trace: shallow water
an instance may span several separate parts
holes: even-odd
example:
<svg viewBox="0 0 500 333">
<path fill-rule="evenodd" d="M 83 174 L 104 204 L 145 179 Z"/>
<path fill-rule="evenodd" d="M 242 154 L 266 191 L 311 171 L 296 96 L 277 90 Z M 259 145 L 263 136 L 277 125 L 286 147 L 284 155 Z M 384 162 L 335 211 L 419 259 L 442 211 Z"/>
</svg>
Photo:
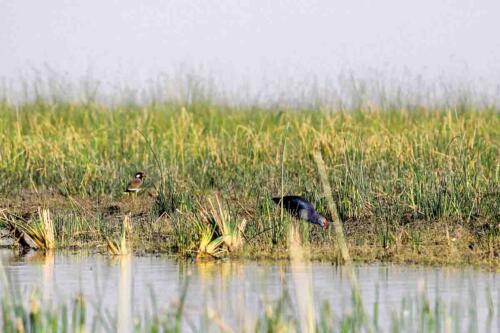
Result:
<svg viewBox="0 0 500 333">
<path fill-rule="evenodd" d="M 311 281 L 314 303 L 318 310 L 324 301 L 328 301 L 336 315 L 349 313 L 351 305 L 351 284 L 346 269 L 326 263 L 312 263 L 304 270 L 292 274 L 292 269 L 287 261 L 257 262 L 251 261 L 197 262 L 177 261 L 168 257 L 145 256 L 118 260 L 103 255 L 62 254 L 48 257 L 32 254 L 21 258 L 9 250 L 0 250 L 0 258 L 9 283 L 23 294 L 28 294 L 37 287 L 43 299 L 51 303 L 66 302 L 78 293 L 82 293 L 90 305 L 90 313 L 108 311 L 113 316 L 121 311 L 128 315 L 129 308 L 117 308 L 117 304 L 129 304 L 127 300 L 131 299 L 130 307 L 135 317 L 154 312 L 154 302 L 160 309 L 170 306 L 180 298 L 184 284 L 188 283 L 186 303 L 186 328 L 199 327 L 199 323 L 206 306 L 216 312 L 226 324 L 234 328 L 251 327 L 267 305 L 279 299 L 286 289 L 295 305 L 300 291 L 307 290 L 307 284 Z M 400 309 L 403 299 L 426 293 L 432 305 L 437 297 L 457 311 L 461 331 L 476 326 L 478 332 L 497 332 L 500 328 L 500 277 L 498 273 L 480 271 L 469 269 L 388 265 L 355 265 L 355 270 L 366 312 L 372 316 L 375 302 L 379 304 L 379 325 L 385 331 L 390 329 L 390 319 L 393 311 Z M 493 301 L 493 315 L 488 304 L 489 299 Z M 0 294 L 6 289 L 2 284 Z"/>
</svg>

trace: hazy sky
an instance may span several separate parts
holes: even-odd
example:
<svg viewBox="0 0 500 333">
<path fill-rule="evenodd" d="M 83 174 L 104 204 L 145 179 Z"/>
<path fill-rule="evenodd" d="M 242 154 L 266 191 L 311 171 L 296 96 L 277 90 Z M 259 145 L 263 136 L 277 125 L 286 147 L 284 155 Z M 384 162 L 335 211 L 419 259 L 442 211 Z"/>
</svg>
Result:
<svg viewBox="0 0 500 333">
<path fill-rule="evenodd" d="M 192 69 L 210 75 L 226 86 L 248 83 L 262 89 L 270 82 L 282 84 L 315 76 L 336 78 L 342 71 L 351 70 L 361 77 L 377 75 L 401 77 L 422 75 L 428 81 L 438 79 L 455 82 L 476 83 L 488 87 L 500 85 L 500 0 L 427 0 L 275 1 L 145 0 L 141 1 L 67 0 L 0 0 L 0 78 L 13 79 L 31 77 L 33 69 L 50 70 L 76 80 L 90 74 L 94 79 L 136 85 L 161 73 L 173 73 Z"/>
</svg>

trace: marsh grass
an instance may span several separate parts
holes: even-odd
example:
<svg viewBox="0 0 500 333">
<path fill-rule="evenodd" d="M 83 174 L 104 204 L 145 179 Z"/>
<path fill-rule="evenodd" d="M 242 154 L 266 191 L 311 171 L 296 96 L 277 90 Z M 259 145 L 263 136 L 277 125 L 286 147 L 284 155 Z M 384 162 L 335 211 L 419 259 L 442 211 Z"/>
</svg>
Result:
<svg viewBox="0 0 500 333">
<path fill-rule="evenodd" d="M 213 198 L 208 198 L 206 204 L 199 203 L 199 215 L 194 224 L 198 230 L 199 244 L 197 254 L 200 256 L 208 255 L 216 258 L 226 253 L 236 253 L 241 250 L 245 242 L 244 231 L 247 223 L 245 219 L 239 223 L 232 217 L 230 212 L 224 206 L 216 194 Z"/>
<path fill-rule="evenodd" d="M 2 219 L 8 223 L 18 236 L 16 238 L 24 240 L 19 242 L 28 246 L 30 245 L 24 239 L 28 238 L 36 249 L 44 251 L 50 251 L 56 249 L 55 231 L 54 224 L 48 209 L 43 209 L 39 207 L 37 217 L 33 223 L 29 223 L 21 219 L 16 219 L 11 216 L 7 216 L 5 212 L 2 215 Z"/>
<path fill-rule="evenodd" d="M 38 205 L 51 210 L 55 231 L 55 242 L 58 247 L 100 245 L 120 230 L 119 215 L 132 213 L 134 228 L 132 237 L 145 251 L 168 251 L 183 255 L 195 253 L 199 245 L 196 225 L 200 215 L 198 202 L 217 194 L 231 214 L 231 221 L 246 222 L 241 254 L 252 256 L 286 256 L 287 232 L 291 219 L 271 203 L 268 197 L 286 194 L 301 194 L 313 202 L 321 213 L 332 219 L 314 158 L 314 151 L 320 151 L 333 198 L 354 260 L 384 260 L 420 262 L 477 263 L 499 266 L 500 238 L 498 190 L 500 186 L 499 138 L 500 118 L 498 110 L 467 105 L 457 105 L 446 108 L 396 108 L 367 105 L 347 110 L 304 109 L 292 110 L 258 107 L 231 107 L 200 100 L 185 104 L 159 103 L 143 106 L 131 104 L 112 107 L 96 103 L 69 103 L 38 101 L 17 106 L 0 102 L 0 206 L 32 223 Z M 300 226 L 310 243 L 314 258 L 331 259 L 342 253 L 332 232 L 322 233 L 312 227 Z M 125 184 L 138 169 L 147 171 L 146 193 L 138 196 L 134 203 L 121 195 Z M 160 227 L 156 230 L 146 227 L 154 223 Z M 120 211 L 114 213 L 108 208 L 118 206 Z M 155 196 L 145 195 L 154 187 Z"/>
<path fill-rule="evenodd" d="M 229 252 L 237 252 L 244 244 L 244 231 L 247 223 L 244 219 L 239 223 L 233 218 L 227 208 L 224 208 L 218 196 L 215 196 L 215 199 L 208 199 L 209 206 L 208 210 L 202 210 L 200 211 L 204 218 L 206 223 L 214 225 L 216 228 L 217 235 L 221 238 L 224 244 Z"/>
<path fill-rule="evenodd" d="M 107 248 L 109 253 L 114 256 L 127 255 L 131 254 L 131 245 L 129 244 L 128 237 L 132 232 L 132 226 L 130 217 L 127 213 L 123 219 L 122 224 L 122 229 L 119 238 L 119 240 L 107 239 Z"/>
<path fill-rule="evenodd" d="M 223 237 L 218 237 L 214 239 L 214 232 L 210 226 L 204 225 L 199 232 L 200 234 L 199 244 L 197 253 L 197 257 L 211 256 L 212 257 L 217 258 L 223 254 L 224 252 L 221 247 L 224 242 Z"/>
</svg>

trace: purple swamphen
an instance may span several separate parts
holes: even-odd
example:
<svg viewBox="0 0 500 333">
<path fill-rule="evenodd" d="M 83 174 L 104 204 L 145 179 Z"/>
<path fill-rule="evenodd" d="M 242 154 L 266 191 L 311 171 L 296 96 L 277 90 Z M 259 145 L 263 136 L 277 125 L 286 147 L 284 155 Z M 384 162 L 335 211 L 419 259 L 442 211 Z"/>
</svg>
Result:
<svg viewBox="0 0 500 333">
<path fill-rule="evenodd" d="M 295 217 L 306 221 L 312 224 L 316 224 L 320 226 L 325 230 L 329 227 L 329 221 L 324 217 L 317 213 L 315 209 L 312 204 L 305 199 L 299 196 L 284 196 L 283 198 L 279 197 L 271 198 L 277 205 L 281 205 L 281 200 L 283 200 L 283 206 L 291 215 Z"/>
</svg>

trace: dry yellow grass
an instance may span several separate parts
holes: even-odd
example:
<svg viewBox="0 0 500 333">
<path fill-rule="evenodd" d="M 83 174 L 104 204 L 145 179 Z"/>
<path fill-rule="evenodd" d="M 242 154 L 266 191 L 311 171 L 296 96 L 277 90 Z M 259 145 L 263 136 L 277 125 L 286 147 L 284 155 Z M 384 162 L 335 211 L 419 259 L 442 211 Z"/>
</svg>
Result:
<svg viewBox="0 0 500 333">
<path fill-rule="evenodd" d="M 132 233 L 132 226 L 129 214 L 126 214 L 122 221 L 122 230 L 120 236 L 119 241 L 114 240 L 107 238 L 107 247 L 108 251 L 111 255 L 116 256 L 126 255 L 130 254 L 132 250 L 127 240 L 129 235 Z"/>
</svg>

